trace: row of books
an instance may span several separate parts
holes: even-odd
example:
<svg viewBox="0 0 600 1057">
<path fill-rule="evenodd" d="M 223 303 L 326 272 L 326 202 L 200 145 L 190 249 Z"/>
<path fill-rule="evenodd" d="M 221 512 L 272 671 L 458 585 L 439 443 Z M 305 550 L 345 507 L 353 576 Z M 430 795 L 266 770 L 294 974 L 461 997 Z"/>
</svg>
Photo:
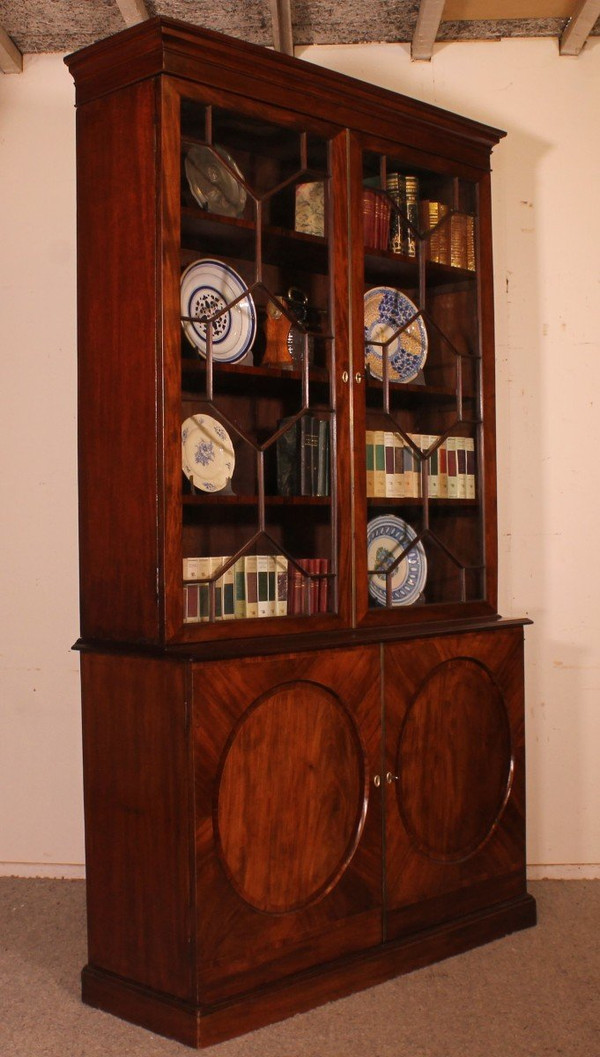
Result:
<svg viewBox="0 0 600 1057">
<path fill-rule="evenodd" d="M 473 215 L 457 212 L 452 212 L 447 204 L 423 199 L 419 204 L 419 219 L 422 230 L 432 230 L 428 243 L 427 258 L 438 263 L 473 271 L 476 267 L 475 246 L 475 223 Z"/>
<path fill-rule="evenodd" d="M 363 188 L 364 239 L 366 246 L 377 249 L 388 249 L 395 253 L 416 257 L 419 234 L 423 237 L 429 234 L 425 251 L 428 260 L 469 270 L 475 270 L 475 224 L 473 215 L 453 210 L 447 203 L 419 198 L 419 181 L 416 176 L 394 172 L 386 174 L 386 194 L 372 186 L 378 181 L 368 180 L 371 186 Z"/>
<path fill-rule="evenodd" d="M 183 564 L 184 623 L 208 622 L 211 618 L 211 589 L 214 595 L 213 620 L 244 619 L 328 612 L 329 558 L 300 558 L 296 564 L 281 554 L 250 554 L 238 559 L 221 575 L 216 575 L 212 589 L 210 581 L 230 560 L 230 556 L 205 556 L 185 558 Z"/>
<path fill-rule="evenodd" d="M 423 480 L 422 469 L 424 460 L 400 434 L 390 431 L 366 430 L 366 495 L 370 497 L 418 498 L 423 495 Z M 439 443 L 439 435 L 407 434 L 415 447 L 422 453 L 436 445 L 426 462 L 428 494 L 430 498 L 471 499 L 476 498 L 475 457 L 474 437 L 449 436 Z"/>
<path fill-rule="evenodd" d="M 311 414 L 305 414 L 288 428 L 276 441 L 277 479 L 277 493 L 282 496 L 328 496 L 330 489 L 330 428 L 328 419 L 319 418 Z M 290 417 L 280 420 L 279 427 L 290 421 Z"/>
</svg>

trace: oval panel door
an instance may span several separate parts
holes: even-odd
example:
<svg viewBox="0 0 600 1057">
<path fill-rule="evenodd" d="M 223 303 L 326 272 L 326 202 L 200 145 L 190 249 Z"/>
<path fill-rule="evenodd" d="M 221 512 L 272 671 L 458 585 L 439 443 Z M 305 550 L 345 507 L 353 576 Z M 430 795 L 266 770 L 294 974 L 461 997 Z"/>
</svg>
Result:
<svg viewBox="0 0 600 1057">
<path fill-rule="evenodd" d="M 233 887 L 246 902 L 258 910 L 280 915 L 310 905 L 326 894 L 341 876 L 353 855 L 362 830 L 366 800 L 364 751 L 352 716 L 333 692 L 316 683 L 301 680 L 276 686 L 246 710 L 235 727 L 222 756 L 214 809 L 214 821 L 221 860 Z"/>
<path fill-rule="evenodd" d="M 406 829 L 417 848 L 431 859 L 448 862 L 464 860 L 478 850 L 495 829 L 509 794 L 512 772 L 511 738 L 507 713 L 501 692 L 487 668 L 475 660 L 459 657 L 441 663 L 421 685 L 407 712 L 400 736 L 397 760 L 397 788 L 398 806 Z"/>
</svg>

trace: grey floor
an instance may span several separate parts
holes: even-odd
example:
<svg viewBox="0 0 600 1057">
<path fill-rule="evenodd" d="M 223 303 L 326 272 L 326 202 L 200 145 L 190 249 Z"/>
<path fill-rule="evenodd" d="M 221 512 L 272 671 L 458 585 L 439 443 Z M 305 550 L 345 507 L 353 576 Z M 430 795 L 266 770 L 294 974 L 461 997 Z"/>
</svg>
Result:
<svg viewBox="0 0 600 1057">
<path fill-rule="evenodd" d="M 530 890 L 538 902 L 539 926 L 446 961 L 204 1051 L 224 1057 L 388 1057 L 600 1057 L 600 881 L 544 882 L 531 883 Z M 79 971 L 85 960 L 84 886 L 82 882 L 0 878 L 0 1057 L 168 1057 L 193 1051 L 82 1005 L 79 998 Z"/>
</svg>

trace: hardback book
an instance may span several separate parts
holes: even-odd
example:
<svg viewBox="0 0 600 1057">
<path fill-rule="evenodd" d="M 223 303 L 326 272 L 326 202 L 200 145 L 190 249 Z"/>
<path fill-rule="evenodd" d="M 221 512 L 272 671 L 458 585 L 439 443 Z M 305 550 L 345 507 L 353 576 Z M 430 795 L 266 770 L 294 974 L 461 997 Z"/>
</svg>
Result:
<svg viewBox="0 0 600 1057">
<path fill-rule="evenodd" d="M 194 623 L 199 621 L 199 614 L 200 610 L 199 601 L 199 593 L 200 585 L 193 583 L 185 583 L 183 589 L 184 623 Z"/>
<path fill-rule="evenodd" d="M 455 438 L 456 442 L 457 470 L 457 498 L 466 498 L 467 492 L 466 475 L 467 477 L 466 456 L 466 438 L 460 436 Z"/>
<path fill-rule="evenodd" d="M 318 612 L 323 613 L 328 612 L 329 584 L 328 574 L 329 572 L 329 559 L 321 557 L 318 561 L 318 569 L 320 576 L 318 594 Z"/>
<path fill-rule="evenodd" d="M 385 432 L 377 429 L 374 433 L 374 474 L 373 485 L 374 489 L 373 494 L 377 497 L 386 497 L 386 475 L 385 452 Z"/>
<path fill-rule="evenodd" d="M 302 568 L 302 563 L 298 560 L 295 562 L 290 562 L 288 569 L 288 614 L 297 615 L 304 612 L 305 590 L 305 577 Z"/>
<path fill-rule="evenodd" d="M 211 580 L 209 586 L 209 614 L 211 611 L 211 605 L 214 605 L 214 620 L 223 620 L 223 577 L 214 576 L 221 571 L 223 563 L 223 558 L 219 557 L 210 557 L 210 564 Z M 214 602 L 210 603 L 213 598 Z"/>
<path fill-rule="evenodd" d="M 394 479 L 395 472 L 394 449 L 394 435 L 392 431 L 384 431 L 384 451 L 385 473 L 385 496 L 388 497 L 394 496 L 395 492 Z"/>
<path fill-rule="evenodd" d="M 458 473 L 456 444 L 457 438 L 454 436 L 449 436 L 446 441 L 447 453 L 447 478 L 448 482 L 447 493 L 449 499 L 458 499 Z"/>
<path fill-rule="evenodd" d="M 285 616 L 288 612 L 288 560 L 286 556 L 278 554 L 274 556 L 275 588 L 275 614 L 278 616 Z"/>
<path fill-rule="evenodd" d="M 366 429 L 366 497 L 373 497 L 375 494 L 374 490 L 375 454 L 374 431 Z"/>
<path fill-rule="evenodd" d="M 395 254 L 406 254 L 406 179 L 404 175 L 396 172 L 387 173 L 386 186 L 389 194 L 394 203 L 394 207 L 391 217 L 389 249 Z"/>
<path fill-rule="evenodd" d="M 258 594 L 257 563 L 257 555 L 249 554 L 244 557 L 244 567 L 246 586 L 246 591 L 245 614 L 246 618 L 254 618 L 258 617 Z"/>
<path fill-rule="evenodd" d="M 419 184 L 418 177 L 411 175 L 405 176 L 406 200 L 406 216 L 407 220 L 406 229 L 406 254 L 411 257 L 416 257 L 418 241 L 419 217 Z"/>
<path fill-rule="evenodd" d="M 367 188 L 363 188 L 363 220 L 364 242 L 365 246 L 371 248 L 375 248 L 376 234 L 376 210 L 377 196 L 374 190 Z"/>
<path fill-rule="evenodd" d="M 293 422 L 284 433 L 279 436 L 276 442 L 277 486 L 277 493 L 282 496 L 290 496 L 297 495 L 299 490 L 299 458 L 298 435 L 298 422 Z M 291 418 L 283 418 L 279 424 L 281 426 L 291 422 Z"/>
<path fill-rule="evenodd" d="M 437 445 L 438 437 L 431 434 L 428 438 L 428 449 L 432 448 L 429 458 L 428 465 L 428 493 L 430 498 L 439 498 L 439 448 Z"/>
<path fill-rule="evenodd" d="M 319 429 L 318 420 L 310 414 L 306 414 L 299 421 L 300 469 L 300 495 L 307 496 L 313 496 L 317 495 Z"/>
<path fill-rule="evenodd" d="M 390 481 L 388 483 L 389 490 L 388 495 L 394 498 L 403 498 L 405 494 L 404 481 L 404 458 L 403 451 L 404 445 L 403 438 L 397 433 L 392 433 L 392 448 L 393 472 Z"/>
<path fill-rule="evenodd" d="M 465 437 L 466 453 L 466 498 L 471 499 L 476 499 L 476 470 L 475 447 L 475 442 L 473 437 Z"/>
<path fill-rule="evenodd" d="M 221 619 L 233 619 L 235 616 L 235 565 L 230 565 L 228 569 L 224 571 L 221 577 L 215 582 L 220 592 L 221 600 Z M 230 561 L 230 556 L 223 556 L 214 560 L 217 567 L 213 568 L 213 572 L 219 570 L 226 563 Z"/>
<path fill-rule="evenodd" d="M 448 494 L 448 483 L 447 460 L 447 438 L 442 441 L 442 442 L 439 448 L 439 498 L 447 498 Z"/>
<path fill-rule="evenodd" d="M 318 432 L 317 451 L 317 482 L 315 495 L 320 496 L 328 496 L 330 492 L 330 422 L 326 419 L 316 419 Z"/>
<path fill-rule="evenodd" d="M 410 496 L 414 498 L 419 498 L 422 493 L 421 471 L 422 461 L 418 453 L 421 449 L 423 439 L 421 434 L 407 434 L 415 447 L 409 447 L 410 463 Z"/>
<path fill-rule="evenodd" d="M 235 618 L 241 619 L 246 617 L 246 587 L 245 564 L 245 558 L 243 557 L 237 560 L 234 567 L 235 596 L 234 609 Z"/>
<path fill-rule="evenodd" d="M 259 553 L 256 557 L 257 587 L 257 597 L 258 617 L 266 617 L 270 615 L 269 586 L 269 569 L 270 559 L 269 555 Z"/>
</svg>

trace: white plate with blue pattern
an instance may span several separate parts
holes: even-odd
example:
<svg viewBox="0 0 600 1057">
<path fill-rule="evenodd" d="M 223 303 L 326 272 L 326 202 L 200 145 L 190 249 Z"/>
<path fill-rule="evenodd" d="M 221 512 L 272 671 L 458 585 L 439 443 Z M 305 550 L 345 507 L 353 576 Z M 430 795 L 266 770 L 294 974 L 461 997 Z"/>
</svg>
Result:
<svg viewBox="0 0 600 1057">
<path fill-rule="evenodd" d="M 416 531 L 402 519 L 392 515 L 382 515 L 369 521 L 367 528 L 367 565 L 369 572 L 369 593 L 382 606 L 387 606 L 387 579 L 391 577 L 391 606 L 410 605 L 418 600 L 425 586 L 427 575 L 427 559 L 421 542 L 415 543 Z M 409 547 L 411 548 L 390 574 L 385 574 L 399 557 Z"/>
<path fill-rule="evenodd" d="M 385 354 L 388 360 L 388 377 L 391 382 L 407 383 L 415 379 L 423 367 L 427 357 L 428 345 L 427 331 L 423 319 L 414 303 L 399 290 L 388 287 L 376 287 L 367 291 L 364 298 L 365 362 L 372 376 L 379 380 L 383 379 L 383 359 Z"/>
<path fill-rule="evenodd" d="M 187 338 L 202 356 L 206 357 L 208 340 L 207 329 L 211 328 L 213 361 L 233 363 L 242 359 L 251 347 L 256 337 L 256 309 L 252 298 L 243 280 L 234 269 L 221 261 L 205 258 L 191 263 L 181 276 L 181 305 L 182 327 Z"/>
<path fill-rule="evenodd" d="M 225 488 L 233 475 L 235 464 L 235 456 L 231 437 L 221 422 L 205 414 L 197 414 L 186 419 L 182 425 L 182 467 L 185 475 L 195 487 L 205 492 L 217 492 Z"/>
</svg>

